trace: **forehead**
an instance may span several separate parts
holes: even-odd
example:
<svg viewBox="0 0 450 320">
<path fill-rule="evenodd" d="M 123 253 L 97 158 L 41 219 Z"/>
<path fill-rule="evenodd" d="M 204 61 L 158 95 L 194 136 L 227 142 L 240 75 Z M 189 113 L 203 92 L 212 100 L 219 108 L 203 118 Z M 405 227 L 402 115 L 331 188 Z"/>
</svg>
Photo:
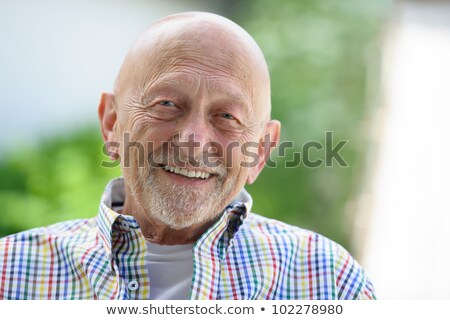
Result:
<svg viewBox="0 0 450 320">
<path fill-rule="evenodd" d="M 182 22 L 178 23 L 167 23 L 163 27 L 151 29 L 148 33 L 144 33 L 133 46 L 131 58 L 136 58 L 134 63 L 148 65 L 156 73 L 170 69 L 174 70 L 187 69 L 194 69 L 205 74 L 227 75 L 245 81 L 254 76 L 254 72 L 257 67 L 254 63 L 258 52 L 248 43 L 248 39 L 239 36 L 233 31 L 220 25 L 196 22 Z"/>
<path fill-rule="evenodd" d="M 234 50 L 226 41 L 219 44 L 215 41 L 210 41 L 193 38 L 177 38 L 169 40 L 165 39 L 148 49 L 146 54 L 140 55 L 140 61 L 136 64 L 143 64 L 139 71 L 144 72 L 147 79 L 157 78 L 164 74 L 175 72 L 190 74 L 210 80 L 239 83 L 245 87 L 252 83 L 255 76 L 248 56 L 238 49 Z"/>
<path fill-rule="evenodd" d="M 204 73 L 196 70 L 179 68 L 181 69 L 165 72 L 151 77 L 148 82 L 143 84 L 142 89 L 142 94 L 156 94 L 161 93 L 170 95 L 174 91 L 186 95 L 196 95 L 201 92 L 207 96 L 213 97 L 216 99 L 227 99 L 247 104 L 251 102 L 251 94 L 241 81 L 230 76 L 225 75 Z"/>
</svg>

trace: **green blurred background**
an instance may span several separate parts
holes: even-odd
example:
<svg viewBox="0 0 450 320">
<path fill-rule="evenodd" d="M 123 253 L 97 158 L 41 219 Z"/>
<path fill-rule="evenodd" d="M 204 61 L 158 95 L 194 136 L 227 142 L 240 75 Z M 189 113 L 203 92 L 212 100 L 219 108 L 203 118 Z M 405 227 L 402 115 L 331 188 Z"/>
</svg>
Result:
<svg viewBox="0 0 450 320">
<path fill-rule="evenodd" d="M 362 183 L 367 148 L 368 118 L 374 105 L 380 52 L 378 44 L 391 9 L 391 1 L 385 0 L 289 0 L 285 1 L 251 0 L 221 2 L 216 12 L 226 16 L 243 26 L 256 39 L 265 54 L 271 72 L 273 117 L 282 122 L 282 141 L 293 141 L 296 148 L 288 150 L 285 157 L 277 157 L 278 168 L 265 168 L 256 183 L 247 187 L 254 199 L 254 212 L 316 231 L 348 247 L 350 243 L 353 216 L 352 203 Z M 37 143 L 24 143 L 8 148 L 0 154 L 0 202 L 3 206 L 0 227 L 0 236 L 64 220 L 96 216 L 101 194 L 108 180 L 120 174 L 118 168 L 110 169 L 99 166 L 103 158 L 99 127 L 90 124 L 39 139 Z M 312 140 L 324 143 L 326 131 L 333 131 L 334 141 L 349 140 L 340 153 L 350 167 L 340 167 L 335 161 L 332 167 L 307 168 L 303 165 L 293 168 L 284 168 L 284 161 L 292 159 L 293 151 L 300 152 L 303 144 Z M 323 157 L 323 151 L 311 154 L 312 157 Z M 93 109 L 98 101 L 90 101 Z"/>
</svg>

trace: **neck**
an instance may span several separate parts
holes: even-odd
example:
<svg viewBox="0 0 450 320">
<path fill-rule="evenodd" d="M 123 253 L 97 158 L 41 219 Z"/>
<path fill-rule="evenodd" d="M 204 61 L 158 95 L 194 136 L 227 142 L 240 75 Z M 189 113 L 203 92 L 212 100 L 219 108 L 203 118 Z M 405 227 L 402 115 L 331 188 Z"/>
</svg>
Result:
<svg viewBox="0 0 450 320">
<path fill-rule="evenodd" d="M 189 226 L 189 227 L 177 230 L 172 228 L 171 227 L 156 219 L 152 218 L 152 215 L 147 212 L 131 198 L 127 196 L 124 203 L 123 212 L 121 213 L 132 215 L 137 221 L 146 240 L 153 243 L 164 245 L 173 245 L 190 244 L 196 242 L 201 236 L 215 221 L 215 220 L 198 225 Z"/>
</svg>

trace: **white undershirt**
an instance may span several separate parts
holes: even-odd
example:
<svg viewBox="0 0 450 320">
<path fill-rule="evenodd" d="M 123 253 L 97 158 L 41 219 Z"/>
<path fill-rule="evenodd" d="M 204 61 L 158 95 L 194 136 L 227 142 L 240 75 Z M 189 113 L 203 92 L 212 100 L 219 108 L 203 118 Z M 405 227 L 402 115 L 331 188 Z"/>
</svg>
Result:
<svg viewBox="0 0 450 320">
<path fill-rule="evenodd" d="M 174 300 L 185 300 L 189 298 L 193 274 L 193 244 L 181 245 L 163 245 L 147 242 L 147 259 L 150 281 L 150 299 L 155 300 L 159 299 Z"/>
</svg>

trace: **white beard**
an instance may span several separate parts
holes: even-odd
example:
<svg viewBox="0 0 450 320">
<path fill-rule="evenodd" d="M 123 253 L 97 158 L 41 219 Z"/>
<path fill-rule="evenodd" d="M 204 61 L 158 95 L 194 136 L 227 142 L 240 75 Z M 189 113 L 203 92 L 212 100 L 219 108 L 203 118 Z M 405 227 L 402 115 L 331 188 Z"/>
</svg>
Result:
<svg viewBox="0 0 450 320">
<path fill-rule="evenodd" d="M 205 194 L 202 189 L 183 186 L 175 184 L 163 184 L 156 179 L 156 171 L 162 169 L 157 169 L 151 168 L 149 174 L 147 168 L 139 168 L 138 179 L 139 180 L 131 190 L 136 199 L 151 218 L 158 220 L 173 229 L 178 230 L 215 220 L 222 212 L 226 204 L 221 203 L 223 199 L 228 198 L 232 190 L 232 182 L 224 179 L 226 174 L 216 176 L 214 189 Z M 224 168 L 222 172 L 226 172 Z M 139 184 L 140 188 L 136 188 Z M 138 190 L 142 192 L 135 192 Z"/>
</svg>

